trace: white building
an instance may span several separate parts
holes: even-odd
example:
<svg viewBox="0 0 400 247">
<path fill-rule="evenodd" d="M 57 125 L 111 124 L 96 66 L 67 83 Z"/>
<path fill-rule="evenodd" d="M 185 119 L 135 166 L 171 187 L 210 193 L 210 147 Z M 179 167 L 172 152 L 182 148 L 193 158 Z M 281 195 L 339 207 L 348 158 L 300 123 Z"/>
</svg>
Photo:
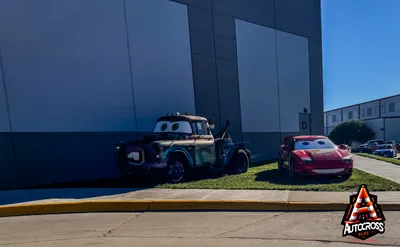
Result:
<svg viewBox="0 0 400 247">
<path fill-rule="evenodd" d="M 393 96 L 379 99 L 363 103 L 342 108 L 328 111 L 324 113 L 325 136 L 329 134 L 333 127 L 344 121 L 355 119 L 360 119 L 364 121 L 368 127 L 370 127 L 375 133 L 375 139 L 394 140 L 400 144 L 400 94 Z"/>
</svg>

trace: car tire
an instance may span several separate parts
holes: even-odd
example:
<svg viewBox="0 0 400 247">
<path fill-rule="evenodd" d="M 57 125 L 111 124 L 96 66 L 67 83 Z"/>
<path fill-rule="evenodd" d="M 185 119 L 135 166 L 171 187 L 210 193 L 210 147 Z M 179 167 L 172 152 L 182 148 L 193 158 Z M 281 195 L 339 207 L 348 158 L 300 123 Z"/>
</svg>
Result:
<svg viewBox="0 0 400 247">
<path fill-rule="evenodd" d="M 283 162 L 281 158 L 278 156 L 278 171 L 281 172 L 284 170 L 283 166 Z"/>
<path fill-rule="evenodd" d="M 179 183 L 183 181 L 184 181 L 186 173 L 186 168 L 184 164 L 184 163 L 177 159 L 173 159 L 169 161 L 168 160 L 167 169 L 167 176 L 166 174 L 167 182 L 170 183 Z"/>
<path fill-rule="evenodd" d="M 293 161 L 290 161 L 289 166 L 289 177 L 291 178 L 295 178 L 296 176 L 295 170 L 294 163 Z"/>
<path fill-rule="evenodd" d="M 352 175 L 352 173 L 350 173 L 348 174 L 342 175 L 341 177 L 346 180 L 348 180 Z"/>
<path fill-rule="evenodd" d="M 231 158 L 228 165 L 226 167 L 225 171 L 229 174 L 237 174 L 246 173 L 248 169 L 249 165 L 249 158 L 247 154 L 244 150 L 240 149 L 236 151 Z"/>
</svg>

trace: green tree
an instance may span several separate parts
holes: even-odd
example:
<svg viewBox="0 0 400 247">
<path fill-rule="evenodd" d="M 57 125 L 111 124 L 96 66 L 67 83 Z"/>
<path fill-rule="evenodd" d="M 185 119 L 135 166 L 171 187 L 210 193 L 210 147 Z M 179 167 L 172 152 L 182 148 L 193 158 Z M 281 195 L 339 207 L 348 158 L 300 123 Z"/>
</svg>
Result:
<svg viewBox="0 0 400 247">
<path fill-rule="evenodd" d="M 367 141 L 372 139 L 375 135 L 372 129 L 365 125 L 364 121 L 358 120 L 351 120 L 343 122 L 335 126 L 331 131 L 328 136 L 334 143 L 339 144 L 346 144 L 351 145 L 352 142 L 355 141 L 363 143 Z"/>
</svg>

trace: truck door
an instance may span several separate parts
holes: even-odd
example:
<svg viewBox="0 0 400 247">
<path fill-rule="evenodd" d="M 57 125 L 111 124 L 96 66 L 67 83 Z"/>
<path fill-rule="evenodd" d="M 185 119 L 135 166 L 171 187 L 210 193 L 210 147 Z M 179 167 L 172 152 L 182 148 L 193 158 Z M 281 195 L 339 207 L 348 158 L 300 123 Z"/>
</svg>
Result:
<svg viewBox="0 0 400 247">
<path fill-rule="evenodd" d="M 211 164 L 212 165 L 214 164 L 216 160 L 215 147 L 214 139 L 209 128 L 207 121 L 196 121 L 197 130 L 197 134 L 198 136 L 195 141 L 196 164 L 196 166 L 202 166 Z"/>
</svg>

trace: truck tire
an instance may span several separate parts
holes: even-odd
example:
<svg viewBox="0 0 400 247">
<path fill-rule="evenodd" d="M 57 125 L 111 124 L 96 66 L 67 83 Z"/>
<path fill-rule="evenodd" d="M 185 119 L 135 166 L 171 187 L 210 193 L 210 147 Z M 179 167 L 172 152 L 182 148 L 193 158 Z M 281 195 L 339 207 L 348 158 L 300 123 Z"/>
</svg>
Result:
<svg viewBox="0 0 400 247">
<path fill-rule="evenodd" d="M 183 163 L 180 159 L 176 159 L 172 158 L 172 159 L 168 161 L 167 168 L 167 173 L 166 178 L 168 183 L 178 183 L 184 181 L 186 173 L 186 168 L 184 162 Z"/>
<path fill-rule="evenodd" d="M 240 149 L 236 151 L 235 151 L 228 164 L 225 168 L 225 171 L 229 174 L 239 174 L 247 172 L 249 165 L 249 158 L 247 154 L 244 150 Z"/>
</svg>

